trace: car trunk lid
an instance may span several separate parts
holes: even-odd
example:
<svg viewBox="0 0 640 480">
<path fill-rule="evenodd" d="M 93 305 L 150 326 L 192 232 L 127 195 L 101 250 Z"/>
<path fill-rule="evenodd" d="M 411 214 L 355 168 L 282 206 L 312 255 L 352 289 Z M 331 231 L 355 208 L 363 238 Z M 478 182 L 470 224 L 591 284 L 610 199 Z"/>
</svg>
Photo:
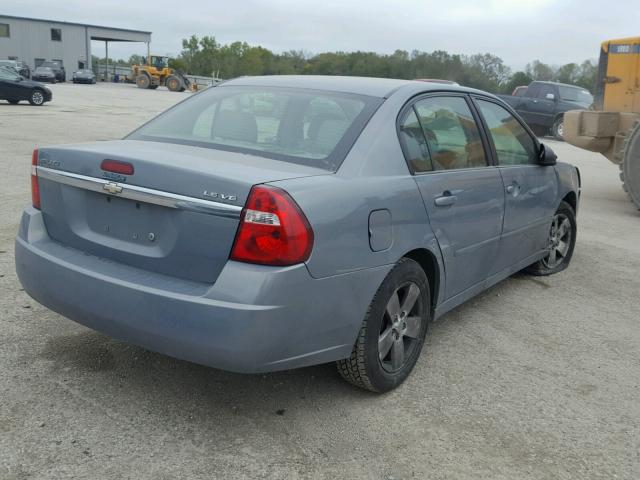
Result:
<svg viewBox="0 0 640 480">
<path fill-rule="evenodd" d="M 327 174 L 325 170 L 249 155 L 204 148 L 153 142 L 123 140 L 82 145 L 40 148 L 37 168 L 44 221 L 50 237 L 61 243 L 108 260 L 120 262 L 143 269 L 198 282 L 213 283 L 229 257 L 239 221 L 241 210 L 253 185 L 291 178 Z M 100 167 L 106 159 L 133 165 L 133 175 L 128 175 L 104 170 Z"/>
</svg>

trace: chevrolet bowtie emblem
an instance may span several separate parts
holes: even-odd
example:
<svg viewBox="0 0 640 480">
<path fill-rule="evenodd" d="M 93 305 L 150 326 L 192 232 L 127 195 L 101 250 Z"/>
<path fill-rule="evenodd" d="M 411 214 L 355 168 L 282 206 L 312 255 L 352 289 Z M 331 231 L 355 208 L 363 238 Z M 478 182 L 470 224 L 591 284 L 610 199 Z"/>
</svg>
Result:
<svg viewBox="0 0 640 480">
<path fill-rule="evenodd" d="M 112 194 L 118 194 L 122 192 L 124 188 L 116 183 L 110 182 L 103 185 L 103 189 L 109 193 Z"/>
</svg>

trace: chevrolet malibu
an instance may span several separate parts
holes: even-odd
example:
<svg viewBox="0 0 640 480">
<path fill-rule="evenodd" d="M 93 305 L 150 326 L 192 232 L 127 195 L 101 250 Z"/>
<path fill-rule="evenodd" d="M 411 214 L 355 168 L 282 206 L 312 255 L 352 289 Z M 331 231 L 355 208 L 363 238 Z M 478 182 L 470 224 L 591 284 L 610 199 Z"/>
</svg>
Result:
<svg viewBox="0 0 640 480">
<path fill-rule="evenodd" d="M 242 77 L 191 96 L 119 141 L 41 148 L 33 152 L 31 176 L 32 205 L 24 211 L 16 242 L 16 269 L 24 289 L 38 302 L 75 321 L 116 338 L 182 359 L 236 372 L 265 372 L 335 361 L 342 376 L 355 385 L 381 393 L 404 382 L 418 360 L 430 322 L 521 269 L 533 275 L 550 275 L 568 267 L 576 240 L 576 214 L 580 193 L 580 177 L 576 167 L 556 162 L 556 155 L 539 141 L 508 105 L 490 94 L 453 85 L 386 79 L 298 76 Z"/>
</svg>

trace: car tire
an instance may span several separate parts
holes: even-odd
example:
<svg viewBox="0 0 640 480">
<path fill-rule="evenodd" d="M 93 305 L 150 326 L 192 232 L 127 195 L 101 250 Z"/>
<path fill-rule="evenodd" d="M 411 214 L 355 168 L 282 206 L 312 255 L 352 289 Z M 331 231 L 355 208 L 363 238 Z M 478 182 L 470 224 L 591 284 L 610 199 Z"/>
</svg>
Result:
<svg viewBox="0 0 640 480">
<path fill-rule="evenodd" d="M 550 229 L 548 244 L 550 253 L 544 258 L 533 264 L 525 269 L 526 273 L 536 276 L 546 276 L 558 273 L 567 268 L 570 263 L 574 251 L 577 234 L 577 226 L 575 212 L 571 205 L 563 201 L 554 215 Z"/>
<path fill-rule="evenodd" d="M 556 119 L 553 124 L 551 129 L 551 133 L 553 137 L 557 140 L 562 141 L 564 141 L 563 133 L 564 131 L 564 121 L 563 116 L 561 116 Z"/>
<path fill-rule="evenodd" d="M 38 106 L 42 106 L 45 102 L 45 95 L 43 91 L 39 89 L 36 89 L 32 90 L 28 101 L 31 105 Z"/>
<path fill-rule="evenodd" d="M 394 389 L 406 379 L 414 367 L 421 352 L 431 315 L 429 281 L 424 271 L 416 261 L 404 257 L 391 270 L 377 291 L 368 309 L 350 357 L 337 362 L 338 371 L 345 380 L 361 388 L 380 393 Z"/>
<path fill-rule="evenodd" d="M 145 74 L 141 74 L 136 77 L 136 84 L 138 88 L 145 89 L 149 89 L 151 86 L 151 80 L 149 76 Z"/>
<path fill-rule="evenodd" d="M 173 92 L 177 92 L 181 91 L 181 88 L 183 88 L 182 81 L 178 76 L 174 75 L 171 75 L 166 79 L 165 84 L 169 90 Z"/>
<path fill-rule="evenodd" d="M 7 100 L 10 104 L 15 105 L 19 103 L 19 100 Z"/>
</svg>

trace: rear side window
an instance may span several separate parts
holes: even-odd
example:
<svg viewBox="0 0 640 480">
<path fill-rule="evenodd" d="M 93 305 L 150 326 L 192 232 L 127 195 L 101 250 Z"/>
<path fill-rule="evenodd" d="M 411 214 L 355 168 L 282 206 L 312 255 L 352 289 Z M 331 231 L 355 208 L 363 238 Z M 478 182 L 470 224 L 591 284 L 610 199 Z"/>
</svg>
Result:
<svg viewBox="0 0 640 480">
<path fill-rule="evenodd" d="M 399 130 L 400 136 L 404 149 L 406 158 L 414 172 L 423 172 L 433 170 L 429 151 L 425 137 L 415 112 L 412 108 L 400 125 Z"/>
<path fill-rule="evenodd" d="M 548 94 L 554 95 L 555 98 L 555 88 L 551 85 L 546 84 L 542 84 L 540 87 L 537 97 L 542 99 L 546 99 Z"/>
<path fill-rule="evenodd" d="M 478 99 L 477 104 L 486 123 L 498 157 L 498 163 L 501 165 L 514 165 L 537 164 L 537 146 L 534 140 L 515 117 L 507 110 L 503 107 L 495 103 Z"/>
<path fill-rule="evenodd" d="M 433 170 L 447 170 L 483 167 L 487 166 L 486 156 L 477 124 L 465 99 L 461 97 L 429 97 L 415 103 L 414 108 L 428 146 Z"/>
<path fill-rule="evenodd" d="M 164 113 L 132 134 L 127 138 L 193 145 L 201 147 L 252 153 L 261 156 L 332 170 L 337 169 L 353 142 L 382 100 L 376 98 L 357 95 L 299 89 L 280 89 L 256 87 L 222 86 L 212 88 L 195 96 Z"/>
</svg>

